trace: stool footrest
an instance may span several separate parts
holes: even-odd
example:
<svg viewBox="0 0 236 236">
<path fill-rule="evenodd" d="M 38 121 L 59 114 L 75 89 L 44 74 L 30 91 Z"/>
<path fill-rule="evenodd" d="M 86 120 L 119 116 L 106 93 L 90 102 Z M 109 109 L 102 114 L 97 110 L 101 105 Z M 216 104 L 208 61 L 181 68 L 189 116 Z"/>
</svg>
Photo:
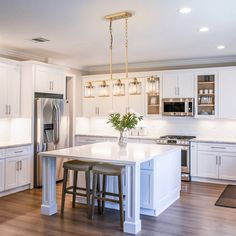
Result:
<svg viewBox="0 0 236 236">
<path fill-rule="evenodd" d="M 98 200 L 113 202 L 116 203 L 119 203 L 119 200 L 118 200 L 107 198 L 100 197 L 96 196 L 97 197 L 93 197 Z"/>
</svg>

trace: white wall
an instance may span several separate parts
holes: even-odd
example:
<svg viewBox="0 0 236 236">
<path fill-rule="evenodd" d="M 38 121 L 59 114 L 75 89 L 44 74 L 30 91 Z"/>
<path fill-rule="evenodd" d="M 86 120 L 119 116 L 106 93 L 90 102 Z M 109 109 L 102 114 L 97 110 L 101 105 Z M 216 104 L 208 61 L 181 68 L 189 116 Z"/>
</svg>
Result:
<svg viewBox="0 0 236 236">
<path fill-rule="evenodd" d="M 148 135 L 156 137 L 163 135 L 171 134 L 188 135 L 194 135 L 198 137 L 205 138 L 211 137 L 219 139 L 223 138 L 232 139 L 236 139 L 236 120 L 203 119 L 185 118 L 161 118 L 157 119 L 146 119 L 141 122 L 139 126 L 145 126 L 148 130 Z M 91 118 L 77 117 L 76 122 L 76 134 L 84 134 L 88 133 L 101 134 L 116 134 L 113 128 L 111 128 L 110 124 L 107 124 L 107 119 L 103 118 Z"/>
</svg>

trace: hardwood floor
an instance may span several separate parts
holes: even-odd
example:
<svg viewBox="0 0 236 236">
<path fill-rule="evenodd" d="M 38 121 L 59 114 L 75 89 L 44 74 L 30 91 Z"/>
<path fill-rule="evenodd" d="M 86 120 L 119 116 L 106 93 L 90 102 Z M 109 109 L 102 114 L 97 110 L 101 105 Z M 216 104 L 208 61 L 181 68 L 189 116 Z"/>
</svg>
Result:
<svg viewBox="0 0 236 236">
<path fill-rule="evenodd" d="M 79 205 L 74 209 L 71 208 L 70 196 L 67 198 L 64 217 L 59 214 L 52 217 L 40 216 L 41 193 L 41 189 L 34 189 L 11 195 L 6 197 L 0 198 L 0 236 L 34 236 L 43 235 L 52 236 L 69 235 L 106 236 L 111 235 L 115 236 L 122 235 L 127 235 L 119 231 L 119 214 L 115 211 L 106 209 L 104 217 L 96 215 L 95 220 L 91 221 L 87 219 L 87 214 L 86 207 Z M 193 183 L 182 183 L 182 189 L 181 198 L 174 204 L 158 217 L 153 217 L 141 216 L 142 222 L 142 232 L 137 235 L 154 236 L 152 235 L 161 236 L 236 236 L 236 209 L 219 207 L 213 205 L 223 190 L 225 186 L 221 185 L 191 182 Z M 61 190 L 61 184 L 58 187 L 58 203 L 60 202 Z"/>
</svg>

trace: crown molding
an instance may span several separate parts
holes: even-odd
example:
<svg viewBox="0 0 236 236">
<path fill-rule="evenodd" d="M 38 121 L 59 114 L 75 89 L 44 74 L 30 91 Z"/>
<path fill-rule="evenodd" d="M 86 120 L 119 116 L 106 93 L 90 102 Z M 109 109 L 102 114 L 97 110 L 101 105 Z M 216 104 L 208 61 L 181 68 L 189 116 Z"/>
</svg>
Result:
<svg viewBox="0 0 236 236">
<path fill-rule="evenodd" d="M 204 67 L 230 66 L 232 66 L 236 65 L 236 55 L 231 55 L 233 56 L 215 57 L 196 58 L 188 59 L 177 59 L 169 60 L 149 61 L 145 62 L 129 63 L 129 70 L 130 72 L 154 70 L 178 69 L 186 69 Z M 84 74 L 90 75 L 93 74 L 101 74 L 108 73 L 109 71 L 109 66 L 107 65 L 101 65 L 99 66 L 88 66 L 83 68 Z M 116 73 L 123 72 L 124 70 L 124 64 L 113 64 L 113 72 Z"/>
<path fill-rule="evenodd" d="M 3 57 L 7 58 L 21 61 L 26 60 L 34 60 L 43 62 L 47 62 L 47 57 L 45 57 L 33 54 L 27 52 L 23 52 L 19 50 L 13 49 L 4 48 L 0 48 L 0 55 Z"/>
</svg>

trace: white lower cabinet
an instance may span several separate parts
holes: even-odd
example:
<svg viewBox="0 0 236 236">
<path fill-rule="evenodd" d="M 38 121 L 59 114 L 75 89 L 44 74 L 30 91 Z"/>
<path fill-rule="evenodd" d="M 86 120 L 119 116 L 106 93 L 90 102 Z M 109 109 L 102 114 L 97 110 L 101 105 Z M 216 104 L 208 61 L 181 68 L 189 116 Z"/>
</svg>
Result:
<svg viewBox="0 0 236 236">
<path fill-rule="evenodd" d="M 199 151 L 198 154 L 198 176 L 212 178 L 218 178 L 218 170 L 217 155 L 216 153 L 206 152 Z"/>
<path fill-rule="evenodd" d="M 4 191 L 10 190 L 14 190 L 16 188 L 23 186 L 29 185 L 31 182 L 31 163 L 30 146 L 19 146 L 21 147 L 8 148 L 4 149 L 0 149 L 0 190 L 1 194 L 5 195 L 10 193 L 8 192 L 4 193 Z"/>
<path fill-rule="evenodd" d="M 5 174 L 5 160 L 0 160 L 0 192 L 4 191 L 5 187 L 4 189 Z"/>
<path fill-rule="evenodd" d="M 6 190 L 22 186 L 30 183 L 30 157 L 28 156 L 23 156 L 19 157 L 15 157 L 7 158 L 6 161 L 6 167 L 5 186 L 5 190 Z"/>
<path fill-rule="evenodd" d="M 194 141 L 191 145 L 191 176 L 193 177 L 208 178 L 222 180 L 229 180 L 236 181 L 236 173 L 235 169 L 236 165 L 236 145 L 232 145 L 215 143 L 210 144 L 208 143 L 194 143 Z"/>
<path fill-rule="evenodd" d="M 141 208 L 150 209 L 154 208 L 153 207 L 153 170 L 143 170 L 141 166 L 140 177 L 140 193 L 141 191 L 140 198 L 140 204 Z"/>
<path fill-rule="evenodd" d="M 236 180 L 236 173 L 235 169 L 236 165 L 236 153 L 221 153 L 219 157 L 218 156 L 219 160 L 219 178 L 221 179 Z"/>
</svg>

